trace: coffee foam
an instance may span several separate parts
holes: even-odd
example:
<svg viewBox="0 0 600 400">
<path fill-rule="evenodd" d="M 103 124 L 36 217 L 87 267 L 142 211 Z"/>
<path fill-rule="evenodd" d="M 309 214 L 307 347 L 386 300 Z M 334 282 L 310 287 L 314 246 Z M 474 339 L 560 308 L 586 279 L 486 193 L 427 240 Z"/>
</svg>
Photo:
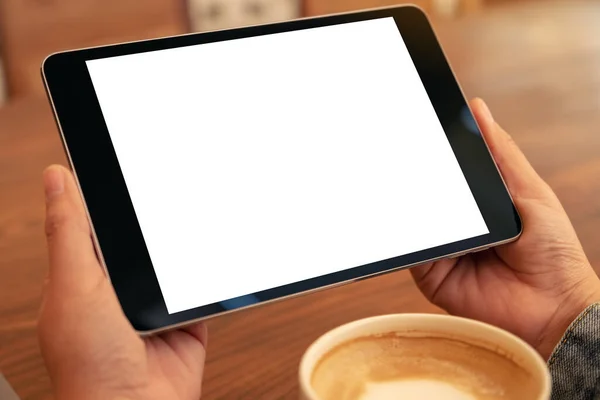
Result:
<svg viewBox="0 0 600 400">
<path fill-rule="evenodd" d="M 363 392 L 358 400 L 396 400 L 400 398 L 404 400 L 443 399 L 446 400 L 479 400 L 471 394 L 459 389 L 448 383 L 432 380 L 396 380 L 398 381 L 376 382 L 370 382 L 366 384 Z"/>
<path fill-rule="evenodd" d="M 528 371 L 508 356 L 476 343 L 468 343 L 456 338 L 426 336 L 415 332 L 400 334 L 395 333 L 356 339 L 338 346 L 325 355 L 316 366 L 311 379 L 312 386 L 323 400 L 364 400 L 393 398 L 416 399 L 441 398 L 445 399 L 468 400 L 531 399 L 536 397 L 541 389 Z"/>
</svg>

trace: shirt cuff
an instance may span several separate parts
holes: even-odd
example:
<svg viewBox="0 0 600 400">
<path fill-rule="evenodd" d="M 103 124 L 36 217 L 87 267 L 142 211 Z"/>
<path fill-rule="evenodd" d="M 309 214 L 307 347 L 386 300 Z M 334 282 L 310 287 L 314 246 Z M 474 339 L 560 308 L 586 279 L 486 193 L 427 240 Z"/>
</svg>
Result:
<svg viewBox="0 0 600 400">
<path fill-rule="evenodd" d="M 589 400 L 597 398 L 600 394 L 598 387 L 598 381 L 600 377 L 600 303 L 595 303 L 586 308 L 570 325 L 559 343 L 554 350 L 548 362 L 553 384 L 551 400 Z"/>
</svg>

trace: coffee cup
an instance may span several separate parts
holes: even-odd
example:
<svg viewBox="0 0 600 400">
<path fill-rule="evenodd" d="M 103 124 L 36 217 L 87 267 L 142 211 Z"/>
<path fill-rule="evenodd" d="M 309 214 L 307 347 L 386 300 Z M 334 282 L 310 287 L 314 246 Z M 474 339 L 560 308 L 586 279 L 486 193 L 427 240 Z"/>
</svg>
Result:
<svg viewBox="0 0 600 400">
<path fill-rule="evenodd" d="M 326 333 L 315 341 L 307 350 L 301 360 L 299 371 L 300 400 L 438 399 L 457 400 L 546 400 L 550 399 L 551 381 L 546 363 L 534 349 L 518 337 L 499 328 L 473 320 L 445 315 L 429 314 L 395 314 L 372 317 L 352 322 L 338 327 Z"/>
</svg>

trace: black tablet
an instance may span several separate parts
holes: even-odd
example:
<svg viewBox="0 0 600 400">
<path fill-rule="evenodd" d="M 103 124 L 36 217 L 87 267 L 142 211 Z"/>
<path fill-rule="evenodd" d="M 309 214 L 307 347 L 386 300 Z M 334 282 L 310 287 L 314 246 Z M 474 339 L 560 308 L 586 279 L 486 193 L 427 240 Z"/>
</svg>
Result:
<svg viewBox="0 0 600 400">
<path fill-rule="evenodd" d="M 520 220 L 501 177 L 425 15 L 417 7 L 404 6 L 229 30 L 76 50 L 50 55 L 43 64 L 43 76 L 71 166 L 75 173 L 90 216 L 98 252 L 129 320 L 139 332 L 151 333 L 188 322 L 453 255 L 461 254 L 514 240 L 521 231 Z"/>
</svg>

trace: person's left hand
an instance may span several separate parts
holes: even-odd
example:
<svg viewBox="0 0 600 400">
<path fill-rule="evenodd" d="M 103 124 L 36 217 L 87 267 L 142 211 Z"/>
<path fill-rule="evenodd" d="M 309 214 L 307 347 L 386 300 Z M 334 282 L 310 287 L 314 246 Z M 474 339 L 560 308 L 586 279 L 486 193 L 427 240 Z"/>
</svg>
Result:
<svg viewBox="0 0 600 400">
<path fill-rule="evenodd" d="M 69 170 L 59 166 L 51 166 L 44 172 L 44 182 L 47 204 L 46 231 L 49 250 L 50 271 L 44 290 L 44 296 L 38 327 L 41 350 L 58 400 L 100 399 L 105 400 L 167 399 L 196 400 L 200 399 L 207 335 L 205 325 L 199 324 L 146 339 L 140 338 L 124 315 L 115 294 L 96 257 L 86 214 L 72 174 Z"/>
</svg>

